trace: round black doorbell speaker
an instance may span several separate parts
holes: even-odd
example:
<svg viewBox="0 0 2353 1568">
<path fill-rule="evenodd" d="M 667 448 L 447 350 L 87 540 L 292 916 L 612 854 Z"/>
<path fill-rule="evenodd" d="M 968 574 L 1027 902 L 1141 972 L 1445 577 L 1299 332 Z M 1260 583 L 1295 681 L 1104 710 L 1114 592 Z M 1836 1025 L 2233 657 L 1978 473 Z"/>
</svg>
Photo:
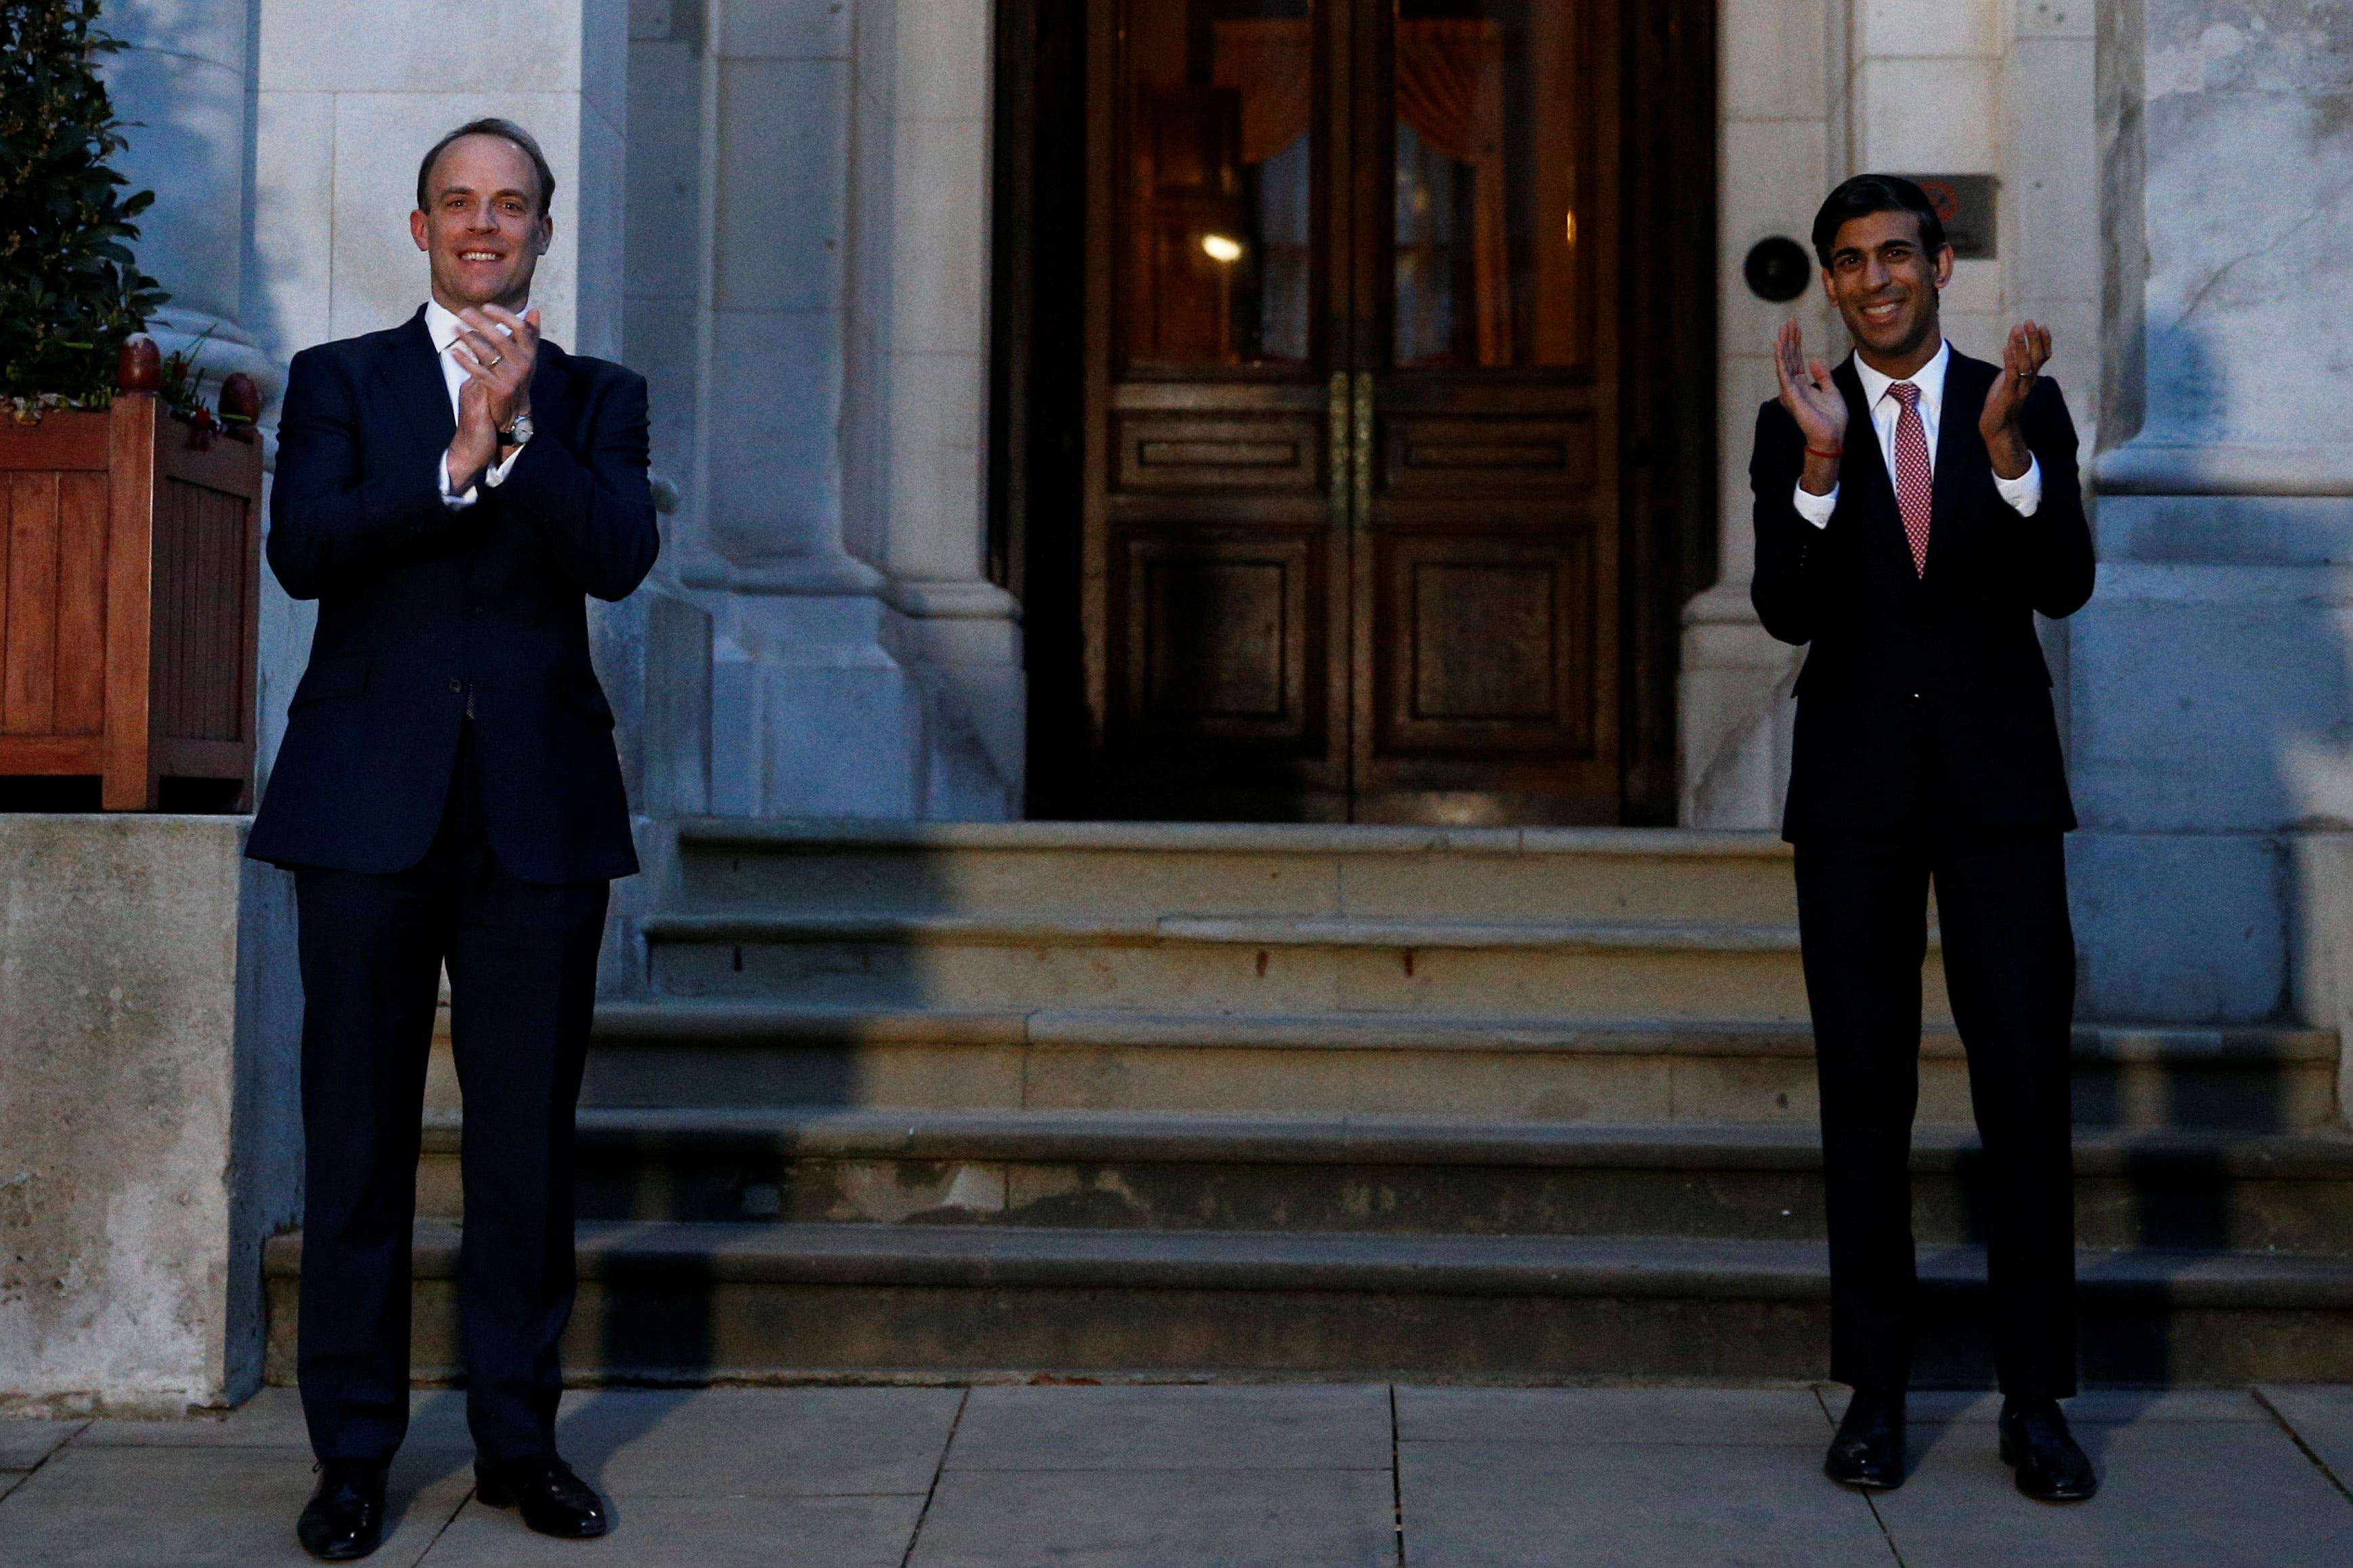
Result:
<svg viewBox="0 0 2353 1568">
<path fill-rule="evenodd" d="M 1814 268 L 1810 253 L 1795 240 L 1784 236 L 1774 236 L 1759 241 L 1747 254 L 1744 269 L 1746 282 L 1753 293 L 1766 301 L 1779 303 L 1795 300 L 1807 289 Z"/>
</svg>

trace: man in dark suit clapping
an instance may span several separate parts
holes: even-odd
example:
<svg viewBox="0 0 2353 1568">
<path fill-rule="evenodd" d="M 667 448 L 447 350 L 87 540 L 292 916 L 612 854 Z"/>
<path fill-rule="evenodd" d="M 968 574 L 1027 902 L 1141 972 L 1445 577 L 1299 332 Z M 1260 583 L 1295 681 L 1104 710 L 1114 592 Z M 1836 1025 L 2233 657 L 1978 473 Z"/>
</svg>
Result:
<svg viewBox="0 0 2353 1568">
<path fill-rule="evenodd" d="M 294 358 L 283 406 L 268 559 L 290 595 L 321 601 L 316 634 L 248 852 L 295 872 L 305 1006 L 301 1064 L 307 1184 L 298 1377 L 321 1479 L 297 1526 L 301 1544 L 323 1561 L 364 1557 L 381 1541 L 385 1469 L 406 1431 L 409 1376 L 409 1255 L 423 1086 L 441 968 L 450 976 L 452 1040 L 465 1105 L 459 1311 L 480 1497 L 553 1536 L 604 1534 L 604 1504 L 557 1456 L 558 1346 L 573 1301 L 573 1137 L 609 879 L 637 871 L 608 707 L 590 664 L 584 595 L 621 600 L 642 582 L 659 548 L 648 479 L 647 388 L 636 374 L 543 342 L 527 297 L 552 234 L 553 176 L 533 139 L 509 121 L 481 120 L 452 132 L 424 157 L 410 228 L 429 263 L 430 300 L 402 326 L 310 349 Z"/>
<path fill-rule="evenodd" d="M 1824 285 L 1856 347 L 1835 372 L 1805 358 L 1797 325 L 1784 325 L 1775 353 L 1780 395 L 1759 412 L 1752 465 L 1757 554 L 1752 599 L 1768 632 L 1810 649 L 1801 677 L 1784 836 L 1794 844 L 1803 957 L 1818 1053 L 1832 1286 L 1832 1376 L 1855 1390 L 1825 1464 L 1833 1479 L 1872 1489 L 1901 1484 L 1916 1289 L 1907 1163 L 1917 1089 L 1926 896 L 1934 882 L 1950 1003 L 1966 1047 L 1983 1162 L 2001 1452 L 2024 1493 L 2051 1501 L 2089 1498 L 2097 1482 L 2057 1403 L 2076 1391 L 2069 1059 L 2075 967 L 2061 837 L 2075 826 L 2034 615 L 2067 616 L 2091 597 L 2095 567 L 2076 473 L 2076 437 L 2058 385 L 2042 378 L 2052 340 L 2031 321 L 2013 330 L 2000 366 L 1957 354 L 1942 338 L 1937 302 L 1954 265 L 1938 215 L 1917 185 L 1897 177 L 1862 174 L 1833 191 L 1813 225 Z"/>
</svg>

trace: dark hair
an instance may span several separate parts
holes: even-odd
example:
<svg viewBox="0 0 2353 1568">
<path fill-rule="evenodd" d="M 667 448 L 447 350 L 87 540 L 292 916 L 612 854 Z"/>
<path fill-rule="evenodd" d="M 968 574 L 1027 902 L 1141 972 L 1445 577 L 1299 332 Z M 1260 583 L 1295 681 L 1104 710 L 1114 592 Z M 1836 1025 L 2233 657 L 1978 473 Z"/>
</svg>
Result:
<svg viewBox="0 0 2353 1568">
<path fill-rule="evenodd" d="M 1926 194 L 1914 182 L 1897 175 L 1865 174 L 1850 178 L 1836 187 L 1823 203 L 1812 223 L 1811 242 L 1821 268 L 1830 268 L 1837 232 L 1849 221 L 1883 212 L 1909 212 L 1916 217 L 1922 248 L 1931 258 L 1947 243 L 1943 220 Z"/>
<path fill-rule="evenodd" d="M 427 151 L 420 163 L 417 182 L 417 205 L 419 211 L 429 211 L 428 182 L 435 163 L 443 152 L 458 140 L 473 135 L 488 135 L 505 140 L 522 152 L 533 165 L 538 187 L 538 213 L 543 217 L 549 214 L 555 187 L 555 177 L 534 137 L 518 124 L 504 118 L 488 117 L 469 121 L 444 135 Z"/>
</svg>

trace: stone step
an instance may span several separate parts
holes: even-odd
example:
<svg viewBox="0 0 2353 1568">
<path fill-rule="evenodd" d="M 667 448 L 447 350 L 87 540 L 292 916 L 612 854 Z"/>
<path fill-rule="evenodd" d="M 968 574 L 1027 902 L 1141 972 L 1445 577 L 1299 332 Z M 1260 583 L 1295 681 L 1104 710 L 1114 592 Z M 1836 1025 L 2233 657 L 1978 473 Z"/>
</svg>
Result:
<svg viewBox="0 0 2353 1568">
<path fill-rule="evenodd" d="M 1620 1123 L 1813 1123 L 1818 1110 L 1810 1032 L 1801 1024 L 1712 1021 L 1610 1023 L 1571 1018 L 1451 1016 L 1394 1012 L 1271 1016 L 1092 1009 L 891 1008 L 666 1000 L 600 1005 L 582 1100 L 586 1106 L 793 1106 L 1449 1116 Z M 2074 1033 L 2076 1119 L 2084 1125 L 2147 1128 L 2173 1125 L 2282 1131 L 2337 1124 L 2337 1038 L 2327 1031 L 2278 1027 L 2186 1028 L 2085 1025 Z M 1923 1036 L 1921 1120 L 1965 1125 L 1972 1119 L 1961 1043 L 1947 1026 Z M 428 1102 L 446 1110 L 459 1101 L 444 1041 L 428 1085 Z"/>
<path fill-rule="evenodd" d="M 763 822 L 694 820 L 677 827 L 680 907 L 702 910 L 818 914 L 1085 914 L 1152 918 L 1173 913 L 1485 923 L 1656 923 L 1793 925 L 1796 917 L 1788 847 L 1769 834 L 1633 829 L 1448 829 L 1402 826 L 1105 823 Z"/>
<path fill-rule="evenodd" d="M 1154 1371 L 1255 1375 L 1549 1379 L 1808 1379 L 1823 1374 L 1829 1334 L 1826 1250 L 1815 1242 L 1152 1231 L 1040 1227 L 647 1223 L 582 1226 L 579 1236 L 581 1288 L 564 1356 L 575 1380 L 685 1384 L 859 1376 L 955 1377 L 1024 1372 Z M 2230 1253 L 2090 1250 L 2079 1255 L 2085 1376 L 2095 1383 L 2204 1384 L 2353 1380 L 2353 1260 Z M 1984 1385 L 1983 1254 L 1969 1247 L 1923 1249 L 1924 1322 L 1917 1363 L 1921 1384 Z M 422 1382 L 454 1377 L 457 1226 L 427 1220 L 415 1236 L 415 1375 Z M 291 1381 L 302 1238 L 275 1237 L 267 1247 L 270 1377 Z"/>
<path fill-rule="evenodd" d="M 1476 922 L 1353 918 L 1065 914 L 871 914 L 748 910 L 730 913 L 659 912 L 642 921 L 651 989 L 657 995 L 712 998 L 791 997 L 810 1002 L 953 1008 L 1051 1006 L 1292 1014 L 1368 1010 L 1492 1016 L 1794 1021 L 1807 1016 L 1796 927 L 1719 923 Z M 1941 953 L 1931 951 L 1924 983 L 1932 1016 L 1943 1016 Z"/>
<path fill-rule="evenodd" d="M 1436 1119 L 699 1109 L 584 1110 L 579 1117 L 579 1209 L 583 1219 L 1012 1225 L 1165 1230 L 1261 1230 L 1820 1239 L 1825 1233 L 1819 1142 L 1810 1128 L 1493 1124 Z M 2353 1254 L 2353 1136 L 2084 1131 L 2076 1141 L 2078 1239 L 2084 1246 Z M 1925 1243 L 1982 1239 L 1978 1140 L 1967 1128 L 1923 1127 L 1912 1152 L 1916 1233 Z M 417 1212 L 438 1219 L 459 1215 L 459 1117 L 438 1112 L 425 1125 Z"/>
</svg>

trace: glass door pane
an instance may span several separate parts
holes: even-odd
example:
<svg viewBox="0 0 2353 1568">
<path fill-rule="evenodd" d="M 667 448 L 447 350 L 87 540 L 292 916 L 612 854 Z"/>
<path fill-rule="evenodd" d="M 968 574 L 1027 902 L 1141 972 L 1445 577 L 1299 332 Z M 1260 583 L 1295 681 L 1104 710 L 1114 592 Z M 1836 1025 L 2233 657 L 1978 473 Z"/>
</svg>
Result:
<svg viewBox="0 0 2353 1568">
<path fill-rule="evenodd" d="M 1401 367 L 1560 366 L 1579 362 L 1575 0 L 1397 0 L 1393 44 L 1392 363 Z"/>
<path fill-rule="evenodd" d="M 1127 34 L 1119 100 L 1127 160 L 1126 260 L 1122 320 L 1124 356 L 1132 363 L 1175 366 L 1301 365 L 1312 356 L 1316 23 L 1310 0 L 1134 0 L 1125 10 Z"/>
</svg>

